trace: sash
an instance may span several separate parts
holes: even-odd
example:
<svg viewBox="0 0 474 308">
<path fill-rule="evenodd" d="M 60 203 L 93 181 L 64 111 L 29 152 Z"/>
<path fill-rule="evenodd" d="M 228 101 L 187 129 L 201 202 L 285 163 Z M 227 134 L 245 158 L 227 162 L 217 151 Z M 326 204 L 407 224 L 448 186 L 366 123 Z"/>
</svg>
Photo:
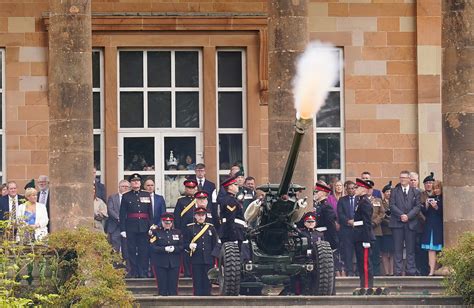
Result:
<svg viewBox="0 0 474 308">
<path fill-rule="evenodd" d="M 185 213 L 189 211 L 196 203 L 196 200 L 195 199 L 193 200 L 181 211 L 180 216 L 183 217 Z"/>
<path fill-rule="evenodd" d="M 191 241 L 191 243 L 194 243 L 206 232 L 210 225 L 208 224 L 206 224 L 199 233 L 196 234 Z M 193 252 L 193 250 L 190 251 L 190 256 L 192 256 Z"/>
</svg>

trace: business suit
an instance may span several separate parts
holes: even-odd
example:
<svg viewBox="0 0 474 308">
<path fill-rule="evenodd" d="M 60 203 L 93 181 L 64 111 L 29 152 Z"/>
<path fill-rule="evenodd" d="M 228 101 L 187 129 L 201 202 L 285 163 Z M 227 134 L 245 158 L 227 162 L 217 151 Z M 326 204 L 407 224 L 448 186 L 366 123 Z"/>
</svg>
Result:
<svg viewBox="0 0 474 308">
<path fill-rule="evenodd" d="M 161 215 L 165 213 L 166 211 L 166 205 L 165 200 L 162 195 L 156 194 L 157 193 L 152 193 L 152 210 L 153 214 L 152 223 L 158 226 L 161 226 Z"/>
<path fill-rule="evenodd" d="M 121 194 L 117 193 L 109 196 L 107 203 L 108 218 L 108 222 L 106 226 L 106 233 L 107 231 L 109 241 L 116 252 L 120 252 L 122 249 L 122 254 L 124 259 L 126 259 L 127 255 L 125 247 L 125 241 L 120 234 L 120 225 L 119 218 L 120 212 Z"/>
<path fill-rule="evenodd" d="M 355 252 L 353 236 L 353 226 L 348 225 L 348 221 L 354 219 L 355 206 L 357 202 L 356 197 L 352 196 L 353 200 L 351 205 L 351 196 L 347 195 L 340 198 L 337 204 L 337 208 L 339 223 L 341 227 L 340 230 L 340 234 L 342 249 L 342 256 L 346 273 L 349 277 L 354 275 L 353 261 L 353 257 Z"/>
<path fill-rule="evenodd" d="M 10 197 L 11 196 L 7 195 L 6 196 L 2 196 L 0 199 L 0 220 L 5 220 L 9 219 L 10 207 Z M 17 208 L 16 207 L 16 212 L 19 213 L 19 205 L 27 201 L 24 196 L 20 195 L 19 195 L 14 196 L 16 204 Z M 16 216 L 19 217 L 19 215 Z"/>
<path fill-rule="evenodd" d="M 41 190 L 38 191 L 38 202 L 44 204 L 45 204 L 47 212 L 48 217 L 48 222 L 49 220 L 50 218 L 50 192 L 49 188 L 48 188 L 43 191 Z M 49 221 L 48 224 L 47 226 L 48 232 L 50 231 L 50 227 Z M 41 200 L 43 199 L 42 195 L 45 194 L 46 196 L 45 200 Z"/>
<path fill-rule="evenodd" d="M 389 226 L 392 230 L 395 251 L 394 254 L 394 274 L 400 276 L 403 272 L 403 245 L 405 242 L 406 252 L 406 275 L 416 275 L 417 271 L 415 261 L 415 250 L 416 230 L 418 222 L 417 216 L 421 209 L 420 192 L 416 189 L 411 187 L 407 187 L 407 193 L 405 196 L 402 187 L 399 183 L 391 192 L 390 205 L 391 216 L 390 217 Z M 404 214 L 408 216 L 408 221 L 403 223 L 400 216 Z"/>
</svg>

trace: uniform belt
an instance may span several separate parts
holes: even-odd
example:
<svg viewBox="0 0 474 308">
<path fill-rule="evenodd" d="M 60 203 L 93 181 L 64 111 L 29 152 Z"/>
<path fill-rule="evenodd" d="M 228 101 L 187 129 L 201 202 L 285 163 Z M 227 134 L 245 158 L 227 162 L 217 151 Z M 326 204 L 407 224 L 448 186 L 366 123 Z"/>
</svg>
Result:
<svg viewBox="0 0 474 308">
<path fill-rule="evenodd" d="M 128 215 L 127 213 L 127 218 L 136 219 L 147 219 L 149 218 L 149 214 L 147 213 L 129 213 Z"/>
</svg>

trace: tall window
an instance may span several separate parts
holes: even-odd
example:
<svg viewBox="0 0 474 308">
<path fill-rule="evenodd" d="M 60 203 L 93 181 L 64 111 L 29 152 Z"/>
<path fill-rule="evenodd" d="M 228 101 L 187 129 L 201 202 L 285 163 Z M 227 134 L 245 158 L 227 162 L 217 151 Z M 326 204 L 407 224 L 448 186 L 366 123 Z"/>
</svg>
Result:
<svg viewBox="0 0 474 308">
<path fill-rule="evenodd" d="M 161 50 L 120 50 L 119 55 L 119 153 L 122 175 L 126 177 L 131 174 L 137 172 L 144 176 L 155 180 L 157 191 L 164 195 L 168 207 L 173 207 L 183 188 L 184 176 L 194 174 L 195 163 L 202 162 L 202 51 L 195 49 Z"/>
<path fill-rule="evenodd" d="M 218 132 L 217 130 L 219 146 L 218 151 L 218 170 L 220 181 L 227 176 L 233 163 L 238 163 L 245 167 L 246 163 L 246 103 L 245 70 L 246 62 L 244 50 L 233 50 L 223 49 L 217 51 L 217 72 Z"/>
<path fill-rule="evenodd" d="M 105 172 L 104 171 L 104 150 L 103 152 L 104 138 L 103 108 L 103 54 L 101 50 L 93 50 L 92 55 L 93 94 L 93 132 L 94 154 L 94 165 L 97 171 L 96 176 L 103 182 Z"/>
<path fill-rule="evenodd" d="M 4 91 L 5 87 L 4 82 L 5 78 L 4 73 L 4 66 L 5 68 L 4 61 L 4 49 L 0 49 L 0 181 L 1 183 L 5 182 L 4 172 L 5 168 L 4 163 L 5 163 L 4 158 L 4 151 L 5 147 L 4 144 L 5 140 L 4 135 L 4 109 L 5 111 L 4 104 Z"/>
<path fill-rule="evenodd" d="M 339 82 L 331 89 L 325 104 L 321 109 L 317 115 L 315 123 L 315 138 L 316 156 L 315 160 L 316 174 L 317 179 L 330 183 L 336 179 L 344 179 L 344 140 L 344 136 L 343 97 L 343 64 L 343 56 L 342 49 L 338 48 L 333 51 L 337 53 L 339 61 Z"/>
</svg>

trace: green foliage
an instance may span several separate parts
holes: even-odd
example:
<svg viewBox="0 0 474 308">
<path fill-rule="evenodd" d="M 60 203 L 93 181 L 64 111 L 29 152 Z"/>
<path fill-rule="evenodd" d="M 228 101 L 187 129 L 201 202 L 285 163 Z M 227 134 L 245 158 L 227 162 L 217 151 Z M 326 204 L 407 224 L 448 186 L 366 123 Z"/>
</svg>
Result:
<svg viewBox="0 0 474 308">
<path fill-rule="evenodd" d="M 114 269 L 113 264 L 119 261 L 119 256 L 115 253 L 106 239 L 105 234 L 84 228 L 79 229 L 57 232 L 50 235 L 48 242 L 50 248 L 58 252 L 60 261 L 58 264 L 58 272 L 62 273 L 63 280 L 60 283 L 59 294 L 60 296 L 55 303 L 61 306 L 67 306 L 72 305 L 76 307 L 96 307 L 120 304 L 120 307 L 132 306 L 133 298 L 130 292 L 127 291 L 124 278 L 124 270 Z"/>
<path fill-rule="evenodd" d="M 439 260 L 442 265 L 447 267 L 451 270 L 450 273 L 443 282 L 449 295 L 461 295 L 466 305 L 474 305 L 474 233 L 470 232 L 466 232 L 460 237 L 456 246 L 446 249 L 442 252 Z"/>
<path fill-rule="evenodd" d="M 119 262 L 120 257 L 115 253 L 106 239 L 105 234 L 84 228 L 55 232 L 48 237 L 45 243 L 20 240 L 26 238 L 26 232 L 32 231 L 22 226 L 15 226 L 16 230 L 11 230 L 11 223 L 7 221 L 0 221 L 0 233 L 2 240 L 0 247 L 0 307 L 93 307 L 110 306 L 131 307 L 133 303 L 133 298 L 126 288 L 123 270 L 114 268 L 113 265 Z"/>
</svg>

